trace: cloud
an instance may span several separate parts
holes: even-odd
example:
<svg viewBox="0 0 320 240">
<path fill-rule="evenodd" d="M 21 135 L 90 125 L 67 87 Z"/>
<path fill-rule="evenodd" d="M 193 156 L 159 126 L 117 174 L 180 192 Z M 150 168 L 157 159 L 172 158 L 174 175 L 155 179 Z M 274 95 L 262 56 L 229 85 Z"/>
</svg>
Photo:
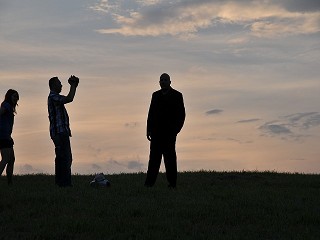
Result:
<svg viewBox="0 0 320 240">
<path fill-rule="evenodd" d="M 316 33 L 320 31 L 320 17 L 319 13 L 311 13 L 309 14 L 305 13 L 301 13 L 297 15 L 299 16 L 292 17 L 272 19 L 268 19 L 253 23 L 251 26 L 251 30 L 253 35 L 259 37 L 265 37 L 270 38 L 277 37 L 283 35 L 288 35 L 309 34 Z"/>
<path fill-rule="evenodd" d="M 161 0 L 137 0 L 138 3 L 142 5 L 147 6 L 155 5 L 161 2 Z"/>
<path fill-rule="evenodd" d="M 252 143 L 254 142 L 250 140 L 246 141 L 243 141 L 238 139 L 232 138 L 227 138 L 226 140 L 231 142 L 235 142 L 239 144 L 247 144 Z"/>
<path fill-rule="evenodd" d="M 125 124 L 125 127 L 130 128 L 135 128 L 139 126 L 139 123 L 137 122 L 129 122 Z"/>
<path fill-rule="evenodd" d="M 297 113 L 293 114 L 283 117 L 285 119 L 291 124 L 289 125 L 302 129 L 307 129 L 318 126 L 320 125 L 320 113 L 316 112 L 307 112 L 305 113 Z"/>
<path fill-rule="evenodd" d="M 303 113 L 296 113 L 285 116 L 280 117 L 276 120 L 266 123 L 258 128 L 265 134 L 269 136 L 278 136 L 290 138 L 298 140 L 309 135 L 301 134 L 311 128 L 315 127 L 320 126 L 320 113 L 316 112 L 305 112 Z"/>
<path fill-rule="evenodd" d="M 286 1 L 281 4 L 276 1 L 267 0 L 253 1 L 255 0 L 235 1 L 199 0 L 179 1 L 175 2 L 169 1 L 162 1 L 150 0 L 143 4 L 142 1 L 137 1 L 137 6 L 124 8 L 124 5 L 112 12 L 113 19 L 120 27 L 100 29 L 96 31 L 105 34 L 118 34 L 126 36 L 154 36 L 168 35 L 182 37 L 182 38 L 193 36 L 202 29 L 209 29 L 219 25 L 234 24 L 240 25 L 254 36 L 259 37 L 275 37 L 283 35 L 290 35 L 315 33 L 320 31 L 320 11 L 319 4 L 314 1 L 309 0 L 306 6 L 296 1 Z M 115 6 L 112 7 L 108 1 L 103 0 L 92 9 L 107 12 L 114 10 Z M 315 8 L 316 10 L 310 11 Z"/>
<path fill-rule="evenodd" d="M 128 161 L 123 161 L 109 160 L 107 164 L 117 166 L 123 168 L 127 170 L 134 170 L 139 171 L 143 170 L 143 168 L 144 164 L 139 161 L 134 160 Z"/>
<path fill-rule="evenodd" d="M 248 119 L 237 121 L 237 123 L 247 123 L 256 122 L 260 120 L 261 119 L 255 118 L 253 119 Z"/>
<path fill-rule="evenodd" d="M 112 160 L 112 159 L 108 161 L 108 164 L 120 166 L 124 166 L 125 165 L 115 160 Z"/>
<path fill-rule="evenodd" d="M 144 164 L 143 164 L 138 161 L 129 161 L 127 166 L 129 170 L 130 169 L 137 170 L 141 171 L 143 168 Z"/>
<path fill-rule="evenodd" d="M 118 5 L 117 5 L 114 3 L 110 3 L 110 1 L 108 0 L 100 0 L 100 2 L 95 4 L 96 5 L 94 5 L 89 8 L 95 11 L 106 13 L 108 13 L 116 9 L 117 9 Z"/>
<path fill-rule="evenodd" d="M 100 170 L 101 168 L 102 167 L 96 164 L 91 164 L 91 168 L 95 170 Z"/>
<path fill-rule="evenodd" d="M 266 123 L 260 127 L 261 130 L 267 132 L 265 133 L 273 134 L 277 134 L 275 135 L 282 134 L 289 134 L 293 133 L 284 125 L 286 124 L 274 124 Z"/>
<path fill-rule="evenodd" d="M 29 164 L 26 164 L 18 166 L 18 173 L 21 174 L 30 174 L 41 173 L 44 172 L 38 169 L 33 168 L 33 166 Z"/>
<path fill-rule="evenodd" d="M 278 3 L 277 2 L 287 9 L 288 11 L 297 12 L 315 12 L 320 11 L 320 1 L 316 0 L 302 0 L 304 1 L 298 0 L 286 0 L 278 1 L 274 0 L 275 3 Z"/>
<path fill-rule="evenodd" d="M 219 114 L 223 112 L 223 110 L 218 109 L 214 109 L 209 111 L 208 112 L 207 110 L 206 115 L 212 115 Z"/>
</svg>

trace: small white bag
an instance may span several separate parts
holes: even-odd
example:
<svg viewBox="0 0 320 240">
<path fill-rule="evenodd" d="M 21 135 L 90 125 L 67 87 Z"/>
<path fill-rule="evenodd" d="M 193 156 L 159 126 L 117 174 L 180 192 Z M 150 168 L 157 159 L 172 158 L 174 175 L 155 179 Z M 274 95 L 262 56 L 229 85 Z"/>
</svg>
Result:
<svg viewBox="0 0 320 240">
<path fill-rule="evenodd" d="M 90 186 L 93 187 L 97 188 L 100 187 L 110 187 L 111 185 L 110 181 L 108 181 L 105 177 L 103 173 L 99 173 L 101 174 L 97 174 L 94 178 L 90 183 Z"/>
</svg>

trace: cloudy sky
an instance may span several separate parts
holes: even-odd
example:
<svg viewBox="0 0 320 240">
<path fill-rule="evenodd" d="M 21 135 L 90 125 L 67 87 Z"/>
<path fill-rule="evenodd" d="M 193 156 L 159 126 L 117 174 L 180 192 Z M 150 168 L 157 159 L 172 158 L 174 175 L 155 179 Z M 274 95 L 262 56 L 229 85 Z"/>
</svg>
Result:
<svg viewBox="0 0 320 240">
<path fill-rule="evenodd" d="M 9 87 L 18 90 L 20 98 L 14 129 L 16 160 L 16 173 L 54 173 L 54 147 L 49 137 L 47 109 L 48 79 L 58 75 L 64 86 L 62 93 L 67 95 L 68 89 L 67 79 L 72 73 L 80 77 L 80 84 L 74 102 L 67 106 L 71 120 L 73 155 L 73 172 L 84 174 L 100 172 L 110 173 L 147 171 L 149 144 L 145 136 L 146 118 L 152 92 L 159 89 L 158 80 L 162 72 L 170 73 L 173 87 L 183 93 L 187 114 L 186 123 L 177 140 L 178 165 L 179 171 L 200 170 L 272 170 L 284 172 L 320 173 L 320 78 L 320 1 L 316 0 L 152 0 L 54 0 L 0 0 L 0 94 L 4 95 Z"/>
</svg>

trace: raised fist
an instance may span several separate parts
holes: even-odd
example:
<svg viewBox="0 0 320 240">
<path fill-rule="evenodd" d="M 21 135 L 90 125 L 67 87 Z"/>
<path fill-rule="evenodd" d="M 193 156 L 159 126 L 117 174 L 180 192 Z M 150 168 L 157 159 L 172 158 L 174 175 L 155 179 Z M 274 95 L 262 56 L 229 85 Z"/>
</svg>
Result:
<svg viewBox="0 0 320 240">
<path fill-rule="evenodd" d="M 71 75 L 68 80 L 68 82 L 70 85 L 74 85 L 73 84 L 77 86 L 79 83 L 79 78 L 73 75 Z"/>
</svg>

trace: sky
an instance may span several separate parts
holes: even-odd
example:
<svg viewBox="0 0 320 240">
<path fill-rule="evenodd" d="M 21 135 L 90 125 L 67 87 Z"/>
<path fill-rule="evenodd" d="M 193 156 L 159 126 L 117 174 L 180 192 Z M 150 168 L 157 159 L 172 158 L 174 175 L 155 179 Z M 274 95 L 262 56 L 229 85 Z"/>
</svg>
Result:
<svg viewBox="0 0 320 240">
<path fill-rule="evenodd" d="M 266 171 L 312 173 L 320 173 L 320 14 L 320 0 L 314 0 L 143 0 L 54 0 L 0 0 L 0 93 L 3 97 L 8 89 L 14 88 L 21 94 L 13 131 L 16 159 L 15 174 L 43 173 L 54 174 L 54 146 L 49 136 L 49 126 L 47 109 L 48 79 L 57 75 L 63 84 L 62 94 L 66 95 L 69 89 L 67 79 L 72 73 L 81 79 L 74 101 L 67 105 L 73 135 L 71 139 L 73 155 L 72 172 L 81 174 L 145 172 L 148 164 L 149 143 L 146 137 L 146 119 L 152 93 L 159 89 L 158 81 L 161 74 L 165 72 L 171 76 L 172 87 L 183 93 L 186 112 L 186 122 L 177 140 L 178 171 L 212 170 L 219 171 Z M 165 171 L 162 163 L 161 171 Z"/>
</svg>

